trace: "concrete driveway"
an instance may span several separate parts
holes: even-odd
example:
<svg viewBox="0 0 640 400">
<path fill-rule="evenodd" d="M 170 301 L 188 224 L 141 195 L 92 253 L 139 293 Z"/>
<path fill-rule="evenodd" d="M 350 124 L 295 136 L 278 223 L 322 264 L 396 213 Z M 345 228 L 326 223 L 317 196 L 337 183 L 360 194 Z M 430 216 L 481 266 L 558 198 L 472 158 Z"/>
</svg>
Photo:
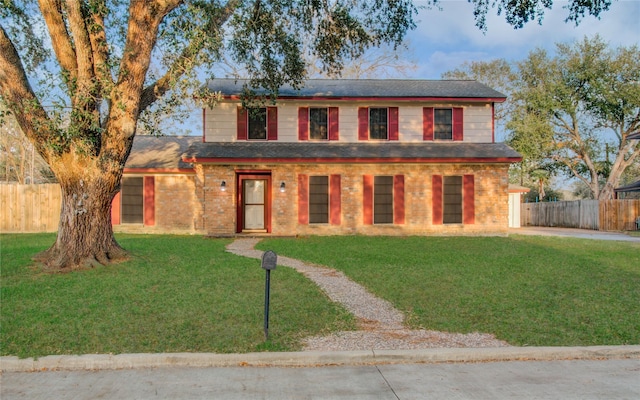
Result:
<svg viewBox="0 0 640 400">
<path fill-rule="evenodd" d="M 606 240 L 616 241 L 639 242 L 640 244 L 640 237 L 635 237 L 619 232 L 610 232 L 581 229 L 568 228 L 546 227 L 537 227 L 527 226 L 529 227 L 513 228 L 509 228 L 509 234 L 522 235 L 552 236 L 565 237 L 572 237 L 585 239 Z"/>
</svg>

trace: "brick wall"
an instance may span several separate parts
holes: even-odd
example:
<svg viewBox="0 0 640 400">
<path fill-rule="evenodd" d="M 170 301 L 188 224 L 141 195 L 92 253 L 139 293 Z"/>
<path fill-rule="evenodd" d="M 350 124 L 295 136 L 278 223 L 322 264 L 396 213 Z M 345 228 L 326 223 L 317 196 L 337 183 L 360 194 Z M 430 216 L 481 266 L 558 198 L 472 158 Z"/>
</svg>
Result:
<svg viewBox="0 0 640 400">
<path fill-rule="evenodd" d="M 197 176 L 192 174 L 158 175 L 148 174 L 144 177 L 154 177 L 154 225 L 132 224 L 117 224 L 112 227 L 118 232 L 141 233 L 166 233 L 189 234 L 202 232 L 202 207 L 197 196 L 199 186 L 196 182 Z"/>
<path fill-rule="evenodd" d="M 388 235 L 419 235 L 428 234 L 449 235 L 506 234 L 508 227 L 508 164 L 392 164 L 386 165 L 374 164 L 350 165 L 328 164 L 299 164 L 301 165 L 201 166 L 196 167 L 196 196 L 203 206 L 203 231 L 209 234 L 219 236 L 234 235 L 237 223 L 235 190 L 237 170 L 271 171 L 271 222 L 273 235 L 334 235 L 339 234 Z M 320 224 L 298 225 L 298 174 L 317 175 L 341 174 L 341 225 Z M 432 177 L 434 175 L 474 175 L 475 207 L 475 223 L 434 225 L 432 221 Z M 405 223 L 400 225 L 388 224 L 364 225 L 363 220 L 363 175 L 404 175 L 405 189 Z M 281 182 L 285 182 L 286 190 L 282 194 L 279 189 Z M 226 191 L 220 191 L 221 180 L 226 182 Z"/>
<path fill-rule="evenodd" d="M 195 176 L 176 175 L 166 176 L 159 175 L 155 177 L 155 214 L 156 226 L 160 229 L 173 229 L 183 231 L 195 231 L 196 224 L 195 215 L 200 208 L 195 195 Z"/>
</svg>

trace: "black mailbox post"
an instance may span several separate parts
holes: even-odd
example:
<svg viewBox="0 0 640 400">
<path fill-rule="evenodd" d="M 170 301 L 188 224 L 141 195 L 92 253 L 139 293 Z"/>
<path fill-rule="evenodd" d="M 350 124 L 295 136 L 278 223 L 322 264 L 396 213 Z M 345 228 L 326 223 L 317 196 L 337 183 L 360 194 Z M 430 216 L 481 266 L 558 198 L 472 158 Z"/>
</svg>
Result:
<svg viewBox="0 0 640 400">
<path fill-rule="evenodd" d="M 262 258 L 261 264 L 262 268 L 266 270 L 265 292 L 264 325 L 264 330 L 265 340 L 268 340 L 269 316 L 270 283 L 270 274 L 271 270 L 275 270 L 277 263 L 277 256 L 275 252 L 270 250 L 263 253 Z"/>
</svg>

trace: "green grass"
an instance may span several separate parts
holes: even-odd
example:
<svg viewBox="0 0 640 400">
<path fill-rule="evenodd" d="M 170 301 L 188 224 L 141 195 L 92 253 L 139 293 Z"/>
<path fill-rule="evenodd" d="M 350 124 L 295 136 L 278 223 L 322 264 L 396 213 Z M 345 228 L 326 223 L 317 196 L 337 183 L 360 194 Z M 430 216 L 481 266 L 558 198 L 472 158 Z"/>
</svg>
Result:
<svg viewBox="0 0 640 400">
<path fill-rule="evenodd" d="M 311 237 L 300 239 L 269 239 L 258 244 L 258 249 L 271 249 L 280 254 L 336 268 L 381 297 L 387 299 L 406 314 L 411 327 L 463 333 L 478 331 L 492 334 L 514 345 L 556 346 L 640 344 L 640 245 L 636 243 L 516 235 L 508 237 L 411 237 L 404 238 L 376 237 Z"/>
<path fill-rule="evenodd" d="M 265 272 L 260 267 L 260 261 L 236 256 L 223 251 L 229 240 L 207 239 L 197 236 L 167 236 L 117 235 L 118 241 L 135 256 L 129 261 L 111 266 L 63 274 L 47 274 L 31 266 L 30 257 L 53 243 L 55 236 L 50 234 L 5 235 L 0 235 L 1 292 L 0 297 L 0 354 L 24 357 L 58 354 L 192 352 L 218 352 L 287 351 L 300 349 L 300 338 L 337 330 L 354 329 L 355 321 L 343 308 L 330 302 L 316 286 L 291 269 L 281 267 L 271 273 L 271 293 L 269 341 L 265 342 L 263 330 Z"/>
</svg>

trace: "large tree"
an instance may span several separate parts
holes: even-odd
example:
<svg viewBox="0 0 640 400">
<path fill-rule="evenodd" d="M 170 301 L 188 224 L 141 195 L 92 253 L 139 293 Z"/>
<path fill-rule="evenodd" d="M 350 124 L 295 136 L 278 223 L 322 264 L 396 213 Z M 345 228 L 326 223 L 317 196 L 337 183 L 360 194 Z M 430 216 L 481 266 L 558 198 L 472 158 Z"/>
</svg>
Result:
<svg viewBox="0 0 640 400">
<path fill-rule="evenodd" d="M 309 49 L 318 57 L 325 72 L 339 72 L 345 59 L 361 55 L 367 48 L 387 43 L 394 45 L 401 43 L 407 30 L 413 27 L 417 10 L 410 0 L 327 1 L 305 0 L 89 0 L 0 0 L 0 95 L 27 137 L 50 166 L 62 188 L 62 207 L 56 242 L 37 258 L 53 269 L 65 269 L 122 259 L 127 255 L 114 238 L 110 218 L 111 201 L 118 191 L 123 170 L 141 115 L 151 109 L 162 110 L 183 93 L 180 89 L 195 84 L 199 66 L 213 66 L 225 52 L 247 72 L 254 87 L 263 87 L 275 93 L 282 84 L 301 85 L 307 68 L 303 62 L 301 36 L 314 37 Z M 512 25 L 519 27 L 530 20 L 541 20 L 545 8 L 551 8 L 552 0 L 532 0 L 524 2 L 473 0 L 478 26 L 484 27 L 484 17 L 491 6 L 496 6 Z M 609 7 L 610 0 L 571 0 L 568 4 L 568 20 L 578 22 L 585 12 L 596 16 Z M 438 0 L 429 0 L 424 4 L 433 5 Z"/>
</svg>

